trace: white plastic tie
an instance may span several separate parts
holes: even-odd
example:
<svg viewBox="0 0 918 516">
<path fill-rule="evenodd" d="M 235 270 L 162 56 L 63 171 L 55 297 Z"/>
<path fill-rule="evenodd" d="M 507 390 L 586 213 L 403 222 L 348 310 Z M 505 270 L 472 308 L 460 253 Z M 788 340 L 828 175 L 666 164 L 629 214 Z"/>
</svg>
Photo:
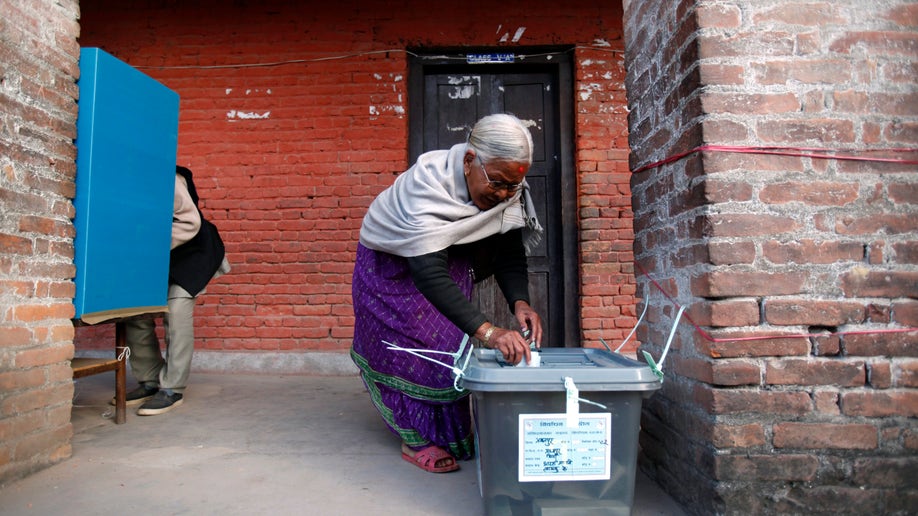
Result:
<svg viewBox="0 0 918 516">
<path fill-rule="evenodd" d="M 619 353 L 620 351 L 631 338 L 635 334 L 636 330 L 641 323 L 647 311 L 647 307 L 649 306 L 649 302 L 645 301 L 643 310 L 638 320 L 630 332 L 619 346 L 614 352 Z"/>
<path fill-rule="evenodd" d="M 646 351 L 642 351 L 644 357 L 651 369 L 662 383 L 664 376 L 662 369 L 663 362 L 664 362 L 669 350 L 676 331 L 676 329 L 686 307 L 681 305 L 678 311 L 662 354 L 659 360 L 659 363 L 655 362 L 650 353 Z"/>
<path fill-rule="evenodd" d="M 579 390 L 571 377 L 564 377 L 563 380 L 566 392 L 566 417 L 567 427 L 571 428 L 575 428 L 578 426 L 579 418 Z"/>
<path fill-rule="evenodd" d="M 474 348 L 469 345 L 466 353 L 466 347 L 469 341 L 469 335 L 465 334 L 459 348 L 456 352 L 450 352 L 434 350 L 405 348 L 384 340 L 382 342 L 387 345 L 387 350 L 402 351 L 442 366 L 450 370 L 455 375 L 454 382 L 454 388 L 461 393 L 464 389 L 458 385 L 458 381 L 464 374 L 464 370 L 470 359 Z M 453 366 L 430 357 L 424 354 L 445 355 L 452 357 L 453 361 Z M 464 354 L 466 359 L 461 360 Z M 461 368 L 458 362 L 462 362 Z"/>
<path fill-rule="evenodd" d="M 602 337 L 598 337 L 601 343 L 610 353 L 619 353 L 621 350 L 631 338 L 634 334 L 641 323 L 647 311 L 648 303 L 645 302 L 643 311 L 638 320 L 629 333 L 619 346 L 614 350 L 610 347 Z"/>
<path fill-rule="evenodd" d="M 579 395 L 579 389 L 576 385 L 571 377 L 563 377 L 563 381 L 566 393 L 566 422 L 568 427 L 575 428 L 579 426 L 579 403 L 585 403 L 599 407 L 603 409 L 608 410 L 607 406 L 581 397 Z"/>
</svg>

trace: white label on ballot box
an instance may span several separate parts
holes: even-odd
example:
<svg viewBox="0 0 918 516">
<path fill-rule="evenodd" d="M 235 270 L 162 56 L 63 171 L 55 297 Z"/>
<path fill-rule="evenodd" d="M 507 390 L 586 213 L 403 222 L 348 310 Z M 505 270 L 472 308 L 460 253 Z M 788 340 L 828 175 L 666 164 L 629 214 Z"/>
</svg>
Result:
<svg viewBox="0 0 918 516">
<path fill-rule="evenodd" d="M 611 456 L 611 413 L 583 413 L 579 415 L 578 424 L 575 428 L 568 427 L 568 414 L 519 414 L 519 482 L 610 480 Z"/>
</svg>

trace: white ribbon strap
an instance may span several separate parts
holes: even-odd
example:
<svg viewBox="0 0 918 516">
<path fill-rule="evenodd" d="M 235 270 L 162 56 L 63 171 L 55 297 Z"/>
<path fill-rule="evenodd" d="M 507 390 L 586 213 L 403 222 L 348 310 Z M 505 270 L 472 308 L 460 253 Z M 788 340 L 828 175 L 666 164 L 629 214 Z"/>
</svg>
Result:
<svg viewBox="0 0 918 516">
<path fill-rule="evenodd" d="M 455 375 L 454 384 L 454 389 L 460 392 L 465 389 L 458 386 L 458 381 L 464 374 L 464 369 L 470 359 L 473 349 L 472 345 L 468 347 L 468 351 L 466 354 L 466 347 L 469 341 L 469 336 L 465 334 L 458 350 L 455 352 L 449 352 L 434 350 L 405 348 L 384 340 L 382 342 L 387 345 L 387 350 L 399 351 L 403 351 L 423 359 L 443 366 L 450 370 Z M 446 355 L 453 358 L 453 366 L 425 355 L 426 354 Z M 461 367 L 457 366 L 464 353 L 466 357 Z"/>
</svg>

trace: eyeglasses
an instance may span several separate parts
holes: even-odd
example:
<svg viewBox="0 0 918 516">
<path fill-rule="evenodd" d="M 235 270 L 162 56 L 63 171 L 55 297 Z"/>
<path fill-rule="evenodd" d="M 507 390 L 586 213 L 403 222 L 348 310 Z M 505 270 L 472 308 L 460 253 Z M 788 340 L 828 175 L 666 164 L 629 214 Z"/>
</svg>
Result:
<svg viewBox="0 0 918 516">
<path fill-rule="evenodd" d="M 499 190 L 505 190 L 512 193 L 517 191 L 522 186 L 522 182 L 512 183 L 501 181 L 491 180 L 488 175 L 483 162 L 480 157 L 480 155 L 477 155 L 481 169 L 490 188 L 496 191 Z"/>
</svg>

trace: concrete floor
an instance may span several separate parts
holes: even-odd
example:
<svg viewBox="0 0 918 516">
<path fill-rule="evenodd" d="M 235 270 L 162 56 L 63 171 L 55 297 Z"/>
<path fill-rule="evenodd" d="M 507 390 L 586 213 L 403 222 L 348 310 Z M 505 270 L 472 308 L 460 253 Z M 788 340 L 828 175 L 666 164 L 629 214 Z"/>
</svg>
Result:
<svg viewBox="0 0 918 516">
<path fill-rule="evenodd" d="M 60 514 L 100 515 L 117 514 L 269 514 L 476 515 L 483 514 L 475 461 L 463 462 L 461 471 L 439 475 L 427 473 L 400 459 L 398 439 L 384 427 L 357 376 L 311 376 L 192 374 L 184 404 L 164 415 L 140 417 L 130 407 L 125 425 L 115 425 L 112 420 L 113 372 L 76 380 L 73 416 L 72 458 L 0 489 L 0 513 L 6 516 Z M 638 472 L 633 514 L 637 516 L 685 514 L 680 507 L 645 476 Z M 129 374 L 129 388 L 135 387 Z"/>
</svg>

